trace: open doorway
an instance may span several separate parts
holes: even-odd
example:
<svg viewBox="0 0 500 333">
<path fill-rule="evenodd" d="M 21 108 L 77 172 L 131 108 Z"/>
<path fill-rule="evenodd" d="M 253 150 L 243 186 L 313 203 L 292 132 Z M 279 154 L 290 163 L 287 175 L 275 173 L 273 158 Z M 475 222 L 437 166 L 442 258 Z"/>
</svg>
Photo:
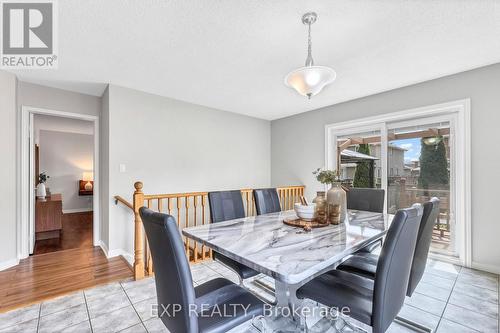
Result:
<svg viewBox="0 0 500 333">
<path fill-rule="evenodd" d="M 98 164 L 98 117 L 27 107 L 22 107 L 21 172 L 21 224 L 19 229 L 20 247 L 20 259 L 28 256 L 70 249 L 90 247 L 99 245 Z"/>
<path fill-rule="evenodd" d="M 34 208 L 34 234 L 35 238 L 30 252 L 35 255 L 62 250 L 92 246 L 93 210 L 92 204 L 93 190 L 93 173 L 94 129 L 93 122 L 84 120 L 67 118 L 58 116 L 35 114 L 33 118 L 34 136 L 34 157 L 29 163 L 33 163 L 36 194 Z"/>
</svg>

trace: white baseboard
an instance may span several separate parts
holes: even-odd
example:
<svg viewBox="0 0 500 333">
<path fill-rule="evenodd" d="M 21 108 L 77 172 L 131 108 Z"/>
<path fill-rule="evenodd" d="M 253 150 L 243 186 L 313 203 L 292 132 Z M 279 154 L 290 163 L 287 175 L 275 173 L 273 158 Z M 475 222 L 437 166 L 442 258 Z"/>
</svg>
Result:
<svg viewBox="0 0 500 333">
<path fill-rule="evenodd" d="M 134 260 L 134 256 L 126 251 L 122 249 L 115 249 L 110 251 L 104 242 L 100 241 L 99 245 L 105 254 L 107 258 L 115 257 L 120 255 L 132 266 L 133 266 Z"/>
<path fill-rule="evenodd" d="M 134 256 L 127 252 L 122 249 L 116 249 L 108 252 L 108 256 L 111 257 L 122 256 L 132 267 L 134 263 Z"/>
<path fill-rule="evenodd" d="M 108 254 L 109 251 L 107 245 L 101 240 L 99 240 L 99 245 L 103 251 L 105 255 L 108 258 L 109 257 Z"/>
<path fill-rule="evenodd" d="M 12 259 L 8 260 L 5 261 L 1 262 L 0 263 L 0 271 L 4 270 L 17 265 L 19 264 L 19 260 L 17 259 Z"/>
<path fill-rule="evenodd" d="M 478 263 L 473 261 L 472 264 L 472 268 L 496 274 L 500 274 L 500 266 L 485 264 Z"/>
<path fill-rule="evenodd" d="M 84 212 L 92 212 L 93 210 L 93 208 L 77 208 L 75 209 L 64 209 L 62 210 L 63 214 L 79 213 Z"/>
</svg>

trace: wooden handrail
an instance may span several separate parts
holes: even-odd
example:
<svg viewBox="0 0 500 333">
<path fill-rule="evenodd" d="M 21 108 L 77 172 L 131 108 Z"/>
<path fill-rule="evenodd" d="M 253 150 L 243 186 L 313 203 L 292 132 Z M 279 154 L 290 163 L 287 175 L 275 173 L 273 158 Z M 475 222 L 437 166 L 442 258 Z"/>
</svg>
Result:
<svg viewBox="0 0 500 333">
<path fill-rule="evenodd" d="M 146 274 L 149 275 L 153 274 L 153 267 L 151 254 L 149 249 L 149 245 L 145 236 L 141 218 L 139 213 L 139 209 L 144 206 L 159 212 L 164 212 L 176 218 L 179 229 L 187 227 L 210 223 L 209 215 L 208 196 L 208 191 L 198 192 L 158 194 L 143 194 L 143 185 L 141 181 L 134 184 L 133 204 L 118 195 L 114 197 L 117 205 L 119 201 L 131 209 L 134 213 L 134 276 L 136 280 L 143 278 Z M 282 210 L 286 210 L 293 209 L 294 202 L 300 202 L 300 197 L 304 195 L 305 186 L 288 186 L 277 188 Z M 184 237 L 184 243 L 187 256 L 190 262 L 195 262 L 212 257 L 211 250 L 205 247 L 206 246 Z M 256 214 L 255 204 L 253 196 L 253 189 L 246 188 L 240 190 L 244 204 L 246 216 L 252 216 Z"/>
<path fill-rule="evenodd" d="M 195 196 L 208 195 L 208 192 L 187 192 L 186 193 L 182 193 L 162 194 L 144 195 L 144 200 L 163 199 L 171 198 L 184 197 Z"/>
<path fill-rule="evenodd" d="M 120 202 L 132 210 L 133 210 L 133 204 L 132 204 L 123 198 L 124 197 L 118 196 L 114 196 L 115 202 L 115 204 L 119 204 L 117 203 Z"/>
</svg>

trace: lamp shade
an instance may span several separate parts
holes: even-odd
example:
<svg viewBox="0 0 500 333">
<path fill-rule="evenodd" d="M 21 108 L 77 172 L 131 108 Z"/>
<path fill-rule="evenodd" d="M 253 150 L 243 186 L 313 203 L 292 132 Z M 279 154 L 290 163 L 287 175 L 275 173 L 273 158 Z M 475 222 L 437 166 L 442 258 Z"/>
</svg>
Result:
<svg viewBox="0 0 500 333">
<path fill-rule="evenodd" d="M 292 71 L 285 78 L 285 84 L 290 87 L 295 89 L 300 94 L 309 98 L 317 94 L 327 85 L 332 83 L 336 79 L 336 74 L 334 70 L 325 66 L 305 66 Z"/>
<path fill-rule="evenodd" d="M 83 172 L 83 176 L 82 180 L 87 181 L 93 181 L 93 172 Z"/>
</svg>

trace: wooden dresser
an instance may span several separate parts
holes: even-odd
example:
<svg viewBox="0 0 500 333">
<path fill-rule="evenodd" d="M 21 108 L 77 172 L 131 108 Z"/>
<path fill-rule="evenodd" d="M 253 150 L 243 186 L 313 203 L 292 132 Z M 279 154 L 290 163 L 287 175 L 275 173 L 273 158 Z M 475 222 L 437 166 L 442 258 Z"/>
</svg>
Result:
<svg viewBox="0 0 500 333">
<path fill-rule="evenodd" d="M 59 238 L 62 227 L 62 194 L 53 194 L 50 196 L 43 200 L 38 198 L 36 199 L 35 216 L 35 226 L 36 240 L 39 240 L 53 238 Z"/>
</svg>

